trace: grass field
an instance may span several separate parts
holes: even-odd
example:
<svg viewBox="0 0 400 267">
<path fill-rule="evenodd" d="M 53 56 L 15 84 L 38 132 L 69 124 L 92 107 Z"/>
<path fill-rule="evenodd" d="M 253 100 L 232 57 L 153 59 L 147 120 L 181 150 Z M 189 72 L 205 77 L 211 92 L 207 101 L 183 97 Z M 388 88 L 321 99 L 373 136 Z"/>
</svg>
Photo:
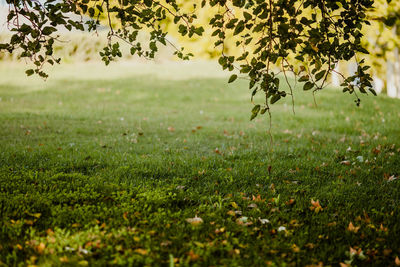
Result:
<svg viewBox="0 0 400 267">
<path fill-rule="evenodd" d="M 0 266 L 35 265 L 41 266 L 76 265 L 171 266 L 303 266 L 307 265 L 358 266 L 395 266 L 400 256 L 400 178 L 400 101 L 383 97 L 363 97 L 361 107 L 357 109 L 352 97 L 330 88 L 316 95 L 317 107 L 310 93 L 295 92 L 295 116 L 289 98 L 274 106 L 272 112 L 272 143 L 268 134 L 269 122 L 265 116 L 249 122 L 251 105 L 246 82 L 240 81 L 228 86 L 226 77 L 215 66 L 201 63 L 184 65 L 114 65 L 107 69 L 94 64 L 58 67 L 47 82 L 24 76 L 23 67 L 1 64 L 0 72 Z"/>
</svg>

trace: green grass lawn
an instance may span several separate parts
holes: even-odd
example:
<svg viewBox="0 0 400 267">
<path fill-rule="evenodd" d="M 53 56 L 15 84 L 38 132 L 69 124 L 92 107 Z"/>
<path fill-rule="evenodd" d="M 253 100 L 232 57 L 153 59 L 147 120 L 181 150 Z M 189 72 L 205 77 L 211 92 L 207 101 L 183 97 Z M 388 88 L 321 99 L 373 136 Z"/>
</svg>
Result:
<svg viewBox="0 0 400 267">
<path fill-rule="evenodd" d="M 0 265 L 10 266 L 23 265 L 55 266 L 59 265 L 204 266 L 290 266 L 350 264 L 354 266 L 393 266 L 400 253 L 400 178 L 400 138 L 400 101 L 383 97 L 363 97 L 360 109 L 355 106 L 353 97 L 329 88 L 316 95 L 316 107 L 311 93 L 295 92 L 295 116 L 289 99 L 272 106 L 272 144 L 268 132 L 269 122 L 265 116 L 250 122 L 250 92 L 245 81 L 227 85 L 227 77 L 208 64 L 181 65 L 114 65 L 107 69 L 94 64 L 58 67 L 47 82 L 24 76 L 23 67 L 2 64 L 0 71 Z"/>
</svg>

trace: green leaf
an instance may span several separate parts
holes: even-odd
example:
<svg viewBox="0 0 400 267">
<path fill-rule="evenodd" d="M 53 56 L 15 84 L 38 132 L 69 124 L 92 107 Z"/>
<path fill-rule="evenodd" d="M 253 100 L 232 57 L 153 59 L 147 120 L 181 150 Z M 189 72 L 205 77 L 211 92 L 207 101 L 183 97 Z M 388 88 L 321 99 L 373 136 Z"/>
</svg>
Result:
<svg viewBox="0 0 400 267">
<path fill-rule="evenodd" d="M 252 15 L 247 12 L 243 12 L 244 17 L 247 21 L 252 19 Z"/>
<path fill-rule="evenodd" d="M 239 77 L 235 74 L 231 76 L 228 82 L 229 83 L 231 83 L 235 81 L 235 80 Z"/>
<path fill-rule="evenodd" d="M 324 76 L 326 72 L 326 70 L 322 70 L 324 71 L 321 71 L 315 75 L 316 81 L 317 81 L 321 80 Z"/>
<path fill-rule="evenodd" d="M 303 90 L 306 91 L 307 91 L 313 88 L 314 87 L 314 83 L 310 82 L 308 82 L 304 84 Z"/>
<path fill-rule="evenodd" d="M 373 95 L 377 96 L 377 93 L 376 92 L 373 88 L 369 88 L 369 90 Z"/>
<path fill-rule="evenodd" d="M 45 35 L 49 35 L 58 30 L 55 29 L 57 28 L 47 26 L 42 29 L 42 33 Z"/>
<path fill-rule="evenodd" d="M 260 105 L 255 105 L 253 109 L 252 108 L 252 113 L 258 113 L 260 111 L 261 107 Z"/>
<path fill-rule="evenodd" d="M 273 95 L 270 101 L 271 103 L 272 104 L 273 104 L 280 100 L 281 98 L 281 97 L 278 93 L 277 95 Z"/>
<path fill-rule="evenodd" d="M 26 76 L 30 76 L 34 74 L 34 70 L 32 69 L 28 69 L 28 71 L 27 69 L 25 73 L 28 75 Z"/>
<path fill-rule="evenodd" d="M 309 76 L 308 75 L 300 77 L 301 78 L 297 81 L 301 82 L 304 82 L 309 81 Z"/>
</svg>

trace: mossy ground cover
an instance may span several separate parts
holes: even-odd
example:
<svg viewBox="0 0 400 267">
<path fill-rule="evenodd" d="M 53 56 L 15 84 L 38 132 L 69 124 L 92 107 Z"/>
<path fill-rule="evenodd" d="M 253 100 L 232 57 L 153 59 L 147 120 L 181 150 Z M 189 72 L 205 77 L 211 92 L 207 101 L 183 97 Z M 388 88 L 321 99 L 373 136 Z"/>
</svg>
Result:
<svg viewBox="0 0 400 267">
<path fill-rule="evenodd" d="M 265 117 L 249 122 L 251 105 L 245 80 L 227 86 L 227 78 L 201 78 L 184 73 L 206 72 L 203 65 L 194 69 L 188 66 L 174 69 L 175 77 L 161 74 L 172 70 L 169 66 L 159 67 L 145 74 L 140 66 L 122 69 L 98 70 L 94 66 L 62 67 L 46 82 L 25 78 L 20 67 L 2 66 L 0 93 L 0 265 L 37 265 L 41 266 L 78 265 L 226 266 L 296 266 L 313 265 L 390 266 L 400 262 L 396 257 L 400 256 L 400 181 L 400 102 L 386 97 L 363 97 L 361 107 L 357 109 L 351 97 L 331 88 L 316 95 L 317 107 L 311 94 L 295 90 L 295 116 L 289 99 L 273 106 L 272 115 L 272 144 L 267 131 L 270 125 Z"/>
</svg>

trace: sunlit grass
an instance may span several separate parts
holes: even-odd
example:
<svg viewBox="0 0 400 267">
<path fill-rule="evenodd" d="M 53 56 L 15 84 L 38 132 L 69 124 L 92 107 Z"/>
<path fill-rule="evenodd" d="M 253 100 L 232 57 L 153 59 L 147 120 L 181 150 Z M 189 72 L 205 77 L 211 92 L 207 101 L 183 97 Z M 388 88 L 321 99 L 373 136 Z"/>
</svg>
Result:
<svg viewBox="0 0 400 267">
<path fill-rule="evenodd" d="M 250 122 L 250 92 L 244 79 L 228 86 L 227 75 L 208 63 L 160 65 L 123 63 L 104 68 L 96 64 L 62 65 L 53 71 L 48 81 L 24 77 L 22 66 L 2 65 L 0 77 L 0 160 L 1 262 L 10 265 L 19 262 L 42 265 L 75 264 L 167 265 L 171 262 L 176 265 L 277 265 L 336 264 L 351 260 L 353 265 L 392 265 L 399 254 L 400 214 L 399 151 L 400 145 L 400 101 L 380 96 L 363 97 L 361 107 L 357 108 L 352 98 L 333 88 L 316 94 L 316 107 L 312 94 L 295 90 L 295 115 L 289 98 L 272 107 L 272 143 L 269 134 L 269 120 L 264 116 Z M 200 216 L 204 222 L 194 227 L 186 219 Z M 351 248 L 362 250 L 365 257 L 349 254 Z M 317 213 L 311 201 L 318 200 L 323 210 Z M 348 227 L 350 222 L 360 229 L 356 231 Z"/>
</svg>

